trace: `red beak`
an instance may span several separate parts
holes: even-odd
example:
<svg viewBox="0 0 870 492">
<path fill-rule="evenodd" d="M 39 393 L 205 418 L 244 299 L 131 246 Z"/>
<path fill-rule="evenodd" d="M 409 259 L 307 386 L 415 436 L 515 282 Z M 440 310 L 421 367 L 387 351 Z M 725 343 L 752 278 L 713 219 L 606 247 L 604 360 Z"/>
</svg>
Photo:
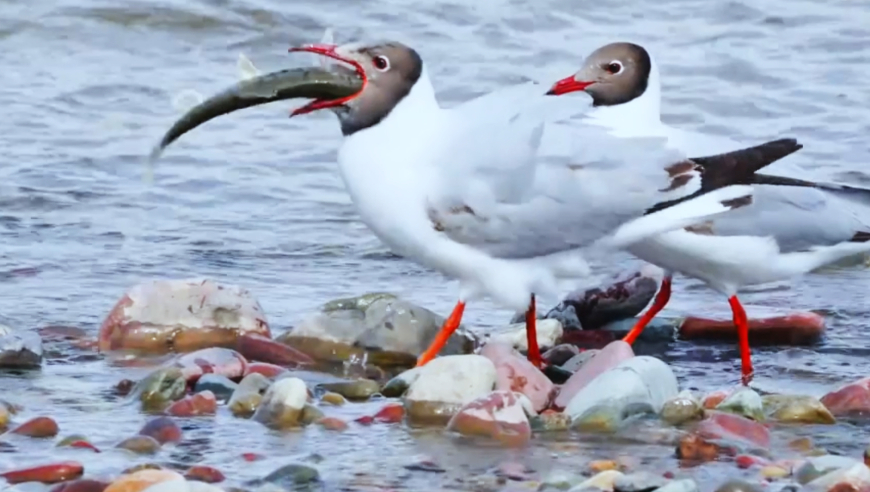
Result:
<svg viewBox="0 0 870 492">
<path fill-rule="evenodd" d="M 582 91 L 594 83 L 593 81 L 577 81 L 572 75 L 556 82 L 546 94 L 547 95 L 561 95 L 577 91 Z"/>
<path fill-rule="evenodd" d="M 355 60 L 342 56 L 336 52 L 337 45 L 321 44 L 308 44 L 297 47 L 290 47 L 287 52 L 309 52 L 332 58 L 352 66 L 363 81 L 363 85 L 359 92 L 345 98 L 326 100 L 317 99 L 295 110 L 291 113 L 291 117 L 312 112 L 323 109 L 340 106 L 357 97 L 365 87 L 367 82 L 367 78 L 363 67 Z"/>
</svg>

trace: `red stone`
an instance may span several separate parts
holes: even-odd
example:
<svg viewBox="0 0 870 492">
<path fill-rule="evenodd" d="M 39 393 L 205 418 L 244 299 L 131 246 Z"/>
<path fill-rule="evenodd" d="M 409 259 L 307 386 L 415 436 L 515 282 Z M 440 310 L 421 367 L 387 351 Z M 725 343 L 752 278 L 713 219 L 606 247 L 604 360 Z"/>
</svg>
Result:
<svg viewBox="0 0 870 492">
<path fill-rule="evenodd" d="M 769 461 L 763 458 L 758 456 L 742 454 L 735 457 L 735 462 L 738 468 L 747 469 L 757 465 L 762 466 L 769 464 Z"/>
<path fill-rule="evenodd" d="M 246 453 L 244 453 L 241 455 L 244 460 L 248 462 L 251 462 L 258 461 L 264 458 L 263 456 L 256 453 L 250 452 Z"/>
<path fill-rule="evenodd" d="M 348 425 L 345 421 L 336 417 L 322 417 L 317 423 L 327 430 L 343 431 L 343 430 L 347 429 Z"/>
<path fill-rule="evenodd" d="M 448 421 L 447 429 L 464 435 L 489 437 L 508 447 L 519 447 L 525 445 L 531 438 L 531 427 L 525 412 L 520 401 L 521 396 L 516 393 L 508 391 L 494 391 L 465 405 Z"/>
<path fill-rule="evenodd" d="M 203 374 L 216 374 L 224 376 L 230 379 L 239 379 L 244 375 L 247 364 L 246 358 L 235 350 L 219 347 L 211 347 L 186 354 L 178 358 L 172 365 L 180 368 L 188 384 L 194 384 Z"/>
<path fill-rule="evenodd" d="M 0 473 L 0 475 L 7 480 L 10 484 L 14 484 L 33 481 L 45 483 L 56 483 L 65 481 L 80 477 L 83 473 L 84 468 L 82 464 L 74 461 L 61 462 L 18 469 Z"/>
<path fill-rule="evenodd" d="M 249 359 L 283 366 L 290 366 L 294 367 L 305 365 L 313 364 L 314 360 L 311 357 L 296 349 L 284 344 L 263 336 L 255 334 L 243 334 L 238 339 L 237 348 L 243 355 Z"/>
<path fill-rule="evenodd" d="M 12 433 L 36 438 L 42 438 L 53 437 L 57 435 L 59 431 L 58 424 L 51 417 L 40 416 L 29 420 L 15 428 L 11 431 Z"/>
<path fill-rule="evenodd" d="M 809 312 L 801 312 L 788 315 L 749 320 L 749 338 L 751 346 L 770 345 L 809 345 L 817 342 L 825 332 L 825 321 L 823 317 L 815 313 Z M 716 320 L 694 317 L 687 317 L 679 328 L 679 338 L 686 340 L 713 340 L 737 342 L 737 331 L 731 319 L 723 320 Z"/>
<path fill-rule="evenodd" d="M 717 390 L 713 392 L 706 395 L 703 400 L 702 403 L 703 408 L 710 410 L 714 409 L 723 401 L 730 395 L 730 392 L 725 390 Z"/>
<path fill-rule="evenodd" d="M 90 479 L 76 479 L 78 480 L 69 481 L 58 484 L 51 488 L 49 492 L 103 492 L 108 487 L 109 483 L 98 480 Z"/>
<path fill-rule="evenodd" d="M 402 421 L 405 413 L 403 404 L 399 403 L 392 403 L 386 405 L 377 412 L 373 417 L 375 421 L 383 423 L 398 423 Z"/>
<path fill-rule="evenodd" d="M 209 466 L 201 465 L 197 465 L 190 468 L 184 475 L 186 479 L 209 483 L 218 483 L 225 480 L 225 475 L 219 470 Z"/>
<path fill-rule="evenodd" d="M 355 419 L 354 422 L 356 422 L 362 425 L 371 425 L 375 420 L 373 416 L 362 416 Z"/>
<path fill-rule="evenodd" d="M 258 373 L 270 379 L 274 379 L 281 374 L 288 372 L 286 368 L 273 364 L 262 362 L 250 362 L 247 366 L 244 376 L 253 373 Z"/>
<path fill-rule="evenodd" d="M 217 403 L 215 395 L 210 391 L 206 390 L 186 397 L 181 400 L 175 402 L 167 408 L 166 413 L 169 415 L 179 417 L 189 417 L 203 415 L 215 415 L 217 408 Z"/>
<path fill-rule="evenodd" d="M 68 444 L 69 447 L 78 448 L 82 448 L 89 449 L 100 454 L 100 450 L 90 442 L 82 440 L 76 440 Z"/>
<path fill-rule="evenodd" d="M 179 426 L 170 417 L 158 417 L 147 422 L 139 432 L 139 435 L 143 435 L 151 437 L 162 444 L 169 442 L 176 442 L 181 440 L 182 432 Z"/>
<path fill-rule="evenodd" d="M 678 446 L 678 456 L 685 460 L 705 462 L 715 460 L 722 456 L 734 456 L 744 449 L 749 448 L 760 448 L 767 449 L 770 445 L 770 433 L 767 427 L 755 421 L 733 414 L 715 411 L 707 411 L 707 417 L 696 425 L 692 433 L 682 438 Z M 745 457 L 741 462 L 746 463 Z"/>
<path fill-rule="evenodd" d="M 845 385 L 823 396 L 820 401 L 836 416 L 870 414 L 870 377 L 868 377 Z"/>
</svg>

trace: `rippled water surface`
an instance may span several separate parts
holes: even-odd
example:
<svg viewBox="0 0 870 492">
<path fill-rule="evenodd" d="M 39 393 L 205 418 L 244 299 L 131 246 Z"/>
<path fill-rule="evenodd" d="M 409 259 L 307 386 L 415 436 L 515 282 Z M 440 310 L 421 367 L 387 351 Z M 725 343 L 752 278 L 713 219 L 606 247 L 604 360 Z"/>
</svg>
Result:
<svg viewBox="0 0 870 492">
<path fill-rule="evenodd" d="M 0 0 L 0 313 L 17 328 L 67 323 L 94 331 L 125 288 L 145 278 L 203 276 L 243 285 L 254 291 L 278 333 L 330 299 L 378 290 L 395 292 L 446 315 L 455 300 L 456 284 L 389 253 L 358 220 L 333 163 L 341 135 L 332 114 L 287 119 L 292 103 L 263 106 L 210 122 L 173 145 L 157 167 L 153 186 L 143 182 L 143 158 L 181 111 L 172 101 L 188 89 L 208 95 L 238 80 L 237 57 L 243 52 L 263 71 L 311 62 L 311 58 L 286 54 L 288 45 L 315 41 L 331 26 L 339 42 L 363 38 L 398 38 L 422 53 L 440 97 L 446 106 L 525 78 L 549 82 L 574 72 L 585 54 L 603 43 L 624 39 L 642 42 L 653 54 L 663 73 L 665 121 L 684 128 L 731 136 L 747 143 L 795 135 L 806 147 L 792 160 L 833 179 L 864 183 L 870 154 L 867 70 L 870 59 L 870 11 L 865 3 L 851 0 L 820 1 L 614 0 L 603 2 L 551 0 L 408 1 L 128 0 Z M 188 448 L 177 448 L 167 460 L 201 459 L 238 480 L 260 476 L 291 459 L 317 451 L 327 459 L 321 466 L 334 484 L 354 479 L 352 470 L 398 477 L 410 454 L 435 454 L 447 468 L 483 469 L 513 455 L 495 450 L 464 451 L 437 435 L 411 434 L 396 427 L 368 428 L 330 437 L 317 428 L 286 436 L 222 414 L 217 419 L 190 423 Z M 758 386 L 820 394 L 839 382 L 868 374 L 866 334 L 868 270 L 827 269 L 802 281 L 744 295 L 751 316 L 800 308 L 828 313 L 828 333 L 821 345 L 803 350 L 759 349 L 756 357 Z M 36 374 L 0 376 L 1 393 L 25 402 L 29 413 L 50 413 L 69 431 L 85 431 L 96 442 L 114 442 L 139 428 L 143 416 L 114 402 L 107 391 L 119 378 L 140 376 L 143 370 L 113 368 L 100 361 L 50 361 Z M 737 382 L 736 350 L 726 346 L 677 343 L 656 352 L 670 358 L 684 386 L 706 389 Z M 542 469 L 612 455 L 612 444 L 567 437 L 563 444 L 544 442 L 518 458 Z M 667 313 L 728 316 L 726 300 L 690 280 L 679 279 Z M 468 307 L 466 322 L 484 332 L 505 323 L 512 314 L 483 301 Z M 237 456 L 244 450 L 266 452 L 270 460 L 245 465 Z M 125 459 L 106 454 L 97 471 L 116 472 Z M 21 443 L 35 459 L 57 453 L 44 445 Z M 664 461 L 671 448 L 658 446 L 649 453 Z M 412 476 L 423 485 L 443 476 Z M 636 263 L 628 258 L 614 270 Z"/>
</svg>

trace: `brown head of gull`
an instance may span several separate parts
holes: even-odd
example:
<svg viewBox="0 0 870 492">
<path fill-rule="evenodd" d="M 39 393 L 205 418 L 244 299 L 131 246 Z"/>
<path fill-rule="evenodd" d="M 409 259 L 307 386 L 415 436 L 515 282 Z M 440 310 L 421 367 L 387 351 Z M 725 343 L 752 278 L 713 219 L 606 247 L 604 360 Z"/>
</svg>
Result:
<svg viewBox="0 0 870 492">
<path fill-rule="evenodd" d="M 309 52 L 335 59 L 351 67 L 363 80 L 362 90 L 351 96 L 334 100 L 316 100 L 294 111 L 291 116 L 300 115 L 327 108 L 333 110 L 340 120 L 342 133 L 346 136 L 378 124 L 409 94 L 421 75 L 423 67 L 422 59 L 415 50 L 401 43 L 393 41 L 372 43 L 354 43 L 342 45 L 311 44 L 290 48 L 289 52 Z M 337 65 L 337 69 L 342 69 L 343 65 Z"/>
<path fill-rule="evenodd" d="M 643 95 L 647 89 L 652 69 L 652 60 L 647 51 L 640 45 L 626 42 L 618 42 L 605 45 L 592 52 L 583 62 L 582 67 L 578 72 L 555 83 L 547 93 L 549 95 L 561 95 L 577 91 L 584 91 L 592 97 L 594 106 L 611 106 L 627 103 Z"/>
</svg>

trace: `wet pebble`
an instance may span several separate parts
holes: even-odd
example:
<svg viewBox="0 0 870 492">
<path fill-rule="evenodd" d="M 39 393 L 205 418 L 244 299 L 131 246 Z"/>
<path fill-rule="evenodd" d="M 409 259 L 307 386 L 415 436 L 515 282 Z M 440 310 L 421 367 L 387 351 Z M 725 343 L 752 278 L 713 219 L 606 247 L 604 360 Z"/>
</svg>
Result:
<svg viewBox="0 0 870 492">
<path fill-rule="evenodd" d="M 528 420 L 527 413 L 535 413 L 528 399 L 520 393 L 499 390 L 465 404 L 451 419 L 448 424 L 447 429 L 468 436 L 484 436 L 492 439 L 504 446 L 513 447 L 521 447 L 528 443 L 531 438 L 531 427 Z"/>
<path fill-rule="evenodd" d="M 0 432 L 7 427 L 11 419 L 12 412 L 9 409 L 4 402 L 0 402 Z"/>
<path fill-rule="evenodd" d="M 345 398 L 341 394 L 331 392 L 327 392 L 321 396 L 321 402 L 329 404 L 335 406 L 340 406 L 345 404 L 346 402 Z"/>
<path fill-rule="evenodd" d="M 552 365 L 563 366 L 568 360 L 581 353 L 576 346 L 569 344 L 559 344 L 542 353 L 542 357 L 547 364 Z"/>
<path fill-rule="evenodd" d="M 168 407 L 166 411 L 168 415 L 180 417 L 190 417 L 204 415 L 214 415 L 217 410 L 217 401 L 215 396 L 210 390 L 205 391 L 193 394 L 175 402 Z"/>
<path fill-rule="evenodd" d="M 187 470 L 184 476 L 186 479 L 191 480 L 208 483 L 218 483 L 223 482 L 226 478 L 222 472 L 215 468 L 203 465 L 196 465 Z"/>
<path fill-rule="evenodd" d="M 495 385 L 496 379 L 495 365 L 488 359 L 479 355 L 454 355 L 439 357 L 419 368 L 419 373 L 404 396 L 406 413 L 410 421 L 422 424 L 444 425 L 465 404 L 491 392 Z"/>
<path fill-rule="evenodd" d="M 526 331 L 525 320 L 521 322 L 512 324 L 506 328 L 498 330 L 496 334 L 492 335 L 486 343 L 497 343 L 507 345 L 519 351 L 528 352 L 528 339 Z M 539 319 L 536 324 L 537 341 L 540 350 L 544 351 L 554 347 L 562 337 L 563 333 L 563 327 L 560 321 L 556 319 Z"/>
<path fill-rule="evenodd" d="M 177 442 L 181 440 L 182 434 L 182 430 L 174 420 L 168 417 L 157 417 L 147 422 L 139 432 L 140 435 L 152 437 L 161 444 L 169 442 Z"/>
<path fill-rule="evenodd" d="M 234 416 L 246 418 L 252 416 L 261 402 L 264 393 L 272 383 L 263 374 L 253 373 L 245 377 L 233 393 L 227 405 Z"/>
<path fill-rule="evenodd" d="M 211 347 L 198 350 L 181 356 L 173 362 L 170 366 L 179 368 L 188 384 L 194 383 L 205 374 L 215 374 L 224 376 L 231 379 L 238 379 L 243 376 L 248 360 L 241 354 L 231 349 L 219 347 Z"/>
<path fill-rule="evenodd" d="M 29 420 L 12 429 L 11 433 L 22 435 L 35 438 L 44 438 L 53 437 L 57 435 L 59 431 L 59 427 L 56 421 L 50 417 L 40 416 Z"/>
<path fill-rule="evenodd" d="M 169 470 L 147 468 L 132 472 L 123 474 L 109 485 L 104 492 L 141 492 L 157 484 L 172 482 L 182 486 L 185 482 L 184 477 L 177 473 Z"/>
<path fill-rule="evenodd" d="M 764 421 L 763 403 L 760 395 L 749 387 L 741 387 L 732 393 L 716 406 L 716 410 L 733 413 L 759 422 Z"/>
<path fill-rule="evenodd" d="M 489 342 L 479 351 L 480 355 L 489 359 L 496 368 L 496 381 L 495 390 L 514 391 L 524 394 L 532 404 L 535 413 L 542 411 L 549 405 L 555 387 L 548 377 L 512 347 L 503 343 Z"/>
<path fill-rule="evenodd" d="M 342 431 L 348 429 L 348 424 L 343 420 L 339 418 L 335 417 L 324 417 L 319 419 L 316 423 L 325 429 L 329 430 L 338 431 Z"/>
<path fill-rule="evenodd" d="M 275 470 L 262 479 L 250 482 L 249 485 L 259 485 L 266 483 L 279 486 L 286 490 L 297 490 L 303 487 L 310 486 L 321 482 L 320 472 L 315 468 L 304 464 L 292 463 L 281 467 Z"/>
<path fill-rule="evenodd" d="M 758 485 L 738 479 L 730 479 L 716 488 L 715 492 L 762 492 L 763 489 Z"/>
<path fill-rule="evenodd" d="M 780 422 L 789 423 L 824 424 L 835 424 L 836 420 L 831 412 L 819 399 L 805 395 L 767 395 L 762 398 L 765 413 L 769 418 Z"/>
<path fill-rule="evenodd" d="M 10 484 L 16 484 L 26 482 L 57 483 L 77 478 L 83 474 L 84 468 L 81 463 L 73 461 L 62 462 L 19 468 L 0 473 Z"/>
<path fill-rule="evenodd" d="M 274 379 L 284 374 L 289 372 L 286 368 L 273 364 L 262 362 L 250 362 L 247 366 L 244 376 L 248 376 L 249 374 L 256 373 L 260 374 L 270 379 Z"/>
<path fill-rule="evenodd" d="M 76 480 L 68 481 L 58 484 L 51 488 L 50 492 L 103 492 L 108 487 L 109 483 L 104 481 L 93 479 L 78 479 Z"/>
<path fill-rule="evenodd" d="M 555 399 L 553 406 L 557 409 L 565 409 L 573 397 L 600 375 L 634 356 L 631 346 L 620 340 L 609 344 L 602 349 L 567 381 L 563 385 L 559 394 Z"/>
<path fill-rule="evenodd" d="M 119 448 L 128 450 L 138 454 L 154 454 L 160 449 L 161 445 L 157 440 L 150 436 L 144 435 L 139 435 L 126 438 L 115 446 Z"/>
<path fill-rule="evenodd" d="M 237 389 L 238 384 L 234 382 L 224 375 L 214 374 L 206 374 L 197 380 L 194 390 L 197 393 L 208 391 L 212 392 L 218 401 L 227 401 L 231 397 L 233 392 Z"/>
<path fill-rule="evenodd" d="M 349 400 L 366 400 L 373 395 L 380 391 L 380 385 L 375 381 L 367 379 L 358 379 L 353 381 L 342 381 L 338 382 L 321 384 L 320 387 L 330 392 L 336 393 L 343 396 Z"/>
<path fill-rule="evenodd" d="M 529 419 L 532 430 L 537 431 L 551 432 L 552 431 L 564 431 L 569 429 L 571 424 L 571 419 L 569 415 L 563 413 L 550 410 L 546 410 L 540 414 Z"/>
<path fill-rule="evenodd" d="M 279 380 L 272 384 L 266 392 L 253 415 L 252 419 L 272 428 L 281 429 L 298 426 L 308 397 L 308 391 L 304 382 L 298 378 L 292 377 Z"/>
<path fill-rule="evenodd" d="M 404 418 L 405 414 L 405 410 L 403 405 L 399 403 L 390 403 L 381 408 L 373 417 L 375 421 L 383 423 L 400 423 Z"/>
<path fill-rule="evenodd" d="M 162 410 L 172 402 L 182 398 L 186 392 L 186 381 L 182 370 L 177 367 L 164 367 L 156 370 L 135 385 L 130 392 L 131 396 L 140 400 L 145 411 Z"/>
<path fill-rule="evenodd" d="M 25 369 L 40 368 L 43 358 L 43 349 L 42 340 L 38 333 L 30 331 L 14 331 L 3 325 L 0 325 L 0 368 Z"/>
<path fill-rule="evenodd" d="M 667 423 L 674 425 L 680 425 L 691 421 L 703 419 L 704 411 L 699 400 L 688 390 L 683 390 L 674 397 L 665 402 L 660 413 L 660 418 Z"/>
</svg>

